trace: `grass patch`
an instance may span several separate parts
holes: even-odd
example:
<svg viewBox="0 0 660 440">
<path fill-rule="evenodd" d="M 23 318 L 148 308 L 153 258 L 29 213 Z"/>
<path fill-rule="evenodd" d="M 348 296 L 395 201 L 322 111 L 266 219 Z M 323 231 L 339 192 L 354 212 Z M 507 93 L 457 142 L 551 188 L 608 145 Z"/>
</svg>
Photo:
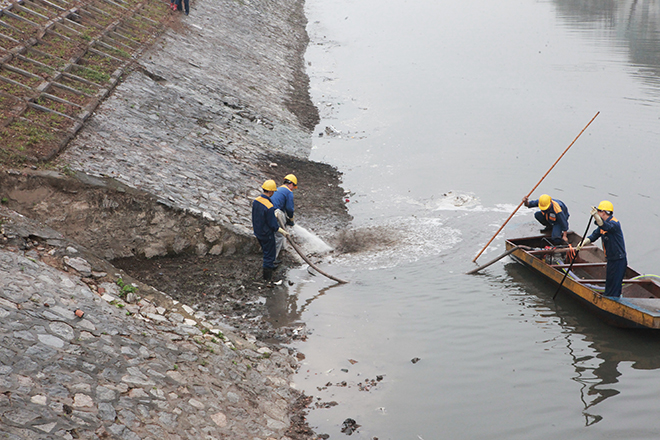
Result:
<svg viewBox="0 0 660 440">
<path fill-rule="evenodd" d="M 15 57 L 10 64 L 10 65 L 31 73 L 46 79 L 53 76 L 56 71 L 49 67 L 33 63 L 26 59 L 22 59 Z"/>
<path fill-rule="evenodd" d="M 59 114 L 46 111 L 44 111 L 30 107 L 24 113 L 23 117 L 42 126 L 59 130 L 66 130 L 72 126 L 76 122 Z M 54 101 L 47 100 L 53 103 Z"/>
<path fill-rule="evenodd" d="M 12 11 L 13 13 L 26 19 L 36 24 L 41 25 L 46 24 L 49 20 L 48 16 L 44 17 L 40 17 L 40 16 L 18 8 L 13 8 Z M 44 11 L 38 13 L 43 15 Z M 25 9 L 30 9 L 29 7 Z"/>
<path fill-rule="evenodd" d="M 66 61 L 60 58 L 46 54 L 39 49 L 48 49 L 48 46 L 43 47 L 37 44 L 34 48 L 30 48 L 27 52 L 26 57 L 36 61 L 40 62 L 49 66 L 56 70 L 62 69 L 67 63 Z"/>
<path fill-rule="evenodd" d="M 40 4 L 38 4 L 32 1 L 25 1 L 20 5 L 24 8 L 41 15 L 48 17 L 49 20 L 57 16 L 59 11 L 54 8 L 50 7 Z"/>
<path fill-rule="evenodd" d="M 116 58 L 118 58 L 126 60 L 131 58 L 131 54 L 122 49 L 112 46 L 108 47 L 102 46 L 100 46 L 96 49 Z M 106 44 L 108 44 L 107 41 Z"/>
<path fill-rule="evenodd" d="M 82 111 L 81 106 L 75 105 L 72 103 L 67 103 L 58 101 L 46 96 L 41 96 L 36 102 L 36 104 L 60 113 L 67 115 L 71 117 L 76 117 Z M 76 95 L 70 92 L 68 97 L 74 96 Z"/>
<path fill-rule="evenodd" d="M 171 17 L 167 2 L 161 1 L 144 3 L 140 0 L 124 0 L 117 6 L 102 0 L 81 0 L 75 3 L 77 10 L 45 33 L 33 47 L 31 39 L 42 33 L 44 24 L 61 13 L 57 6 L 69 11 L 75 4 L 65 0 L 51 0 L 47 3 L 26 0 L 11 11 L 20 19 L 9 15 L 0 15 L 0 55 L 21 45 L 29 46 L 22 54 L 23 58 L 14 57 L 8 66 L 0 68 L 0 126 L 5 125 L 0 131 L 0 164 L 17 165 L 29 160 L 50 158 L 62 146 L 68 135 L 68 130 L 76 123 L 74 119 L 98 94 L 102 87 L 107 87 L 115 71 L 130 61 L 134 52 L 160 32 Z M 38 88 L 54 78 L 59 78 L 47 88 L 46 94 L 67 101 L 63 102 L 39 94 Z M 34 103 L 53 112 L 25 106 L 25 100 L 37 98 Z M 109 48 L 96 44 L 92 47 L 100 53 L 89 52 L 90 43 L 100 38 Z M 76 62 L 69 72 L 80 79 L 69 78 L 63 71 L 70 62 Z M 103 34 L 108 25 L 114 22 L 121 23 L 115 31 Z M 25 73 L 15 72 L 6 67 L 19 69 Z M 141 5 L 139 12 L 131 12 Z"/>
<path fill-rule="evenodd" d="M 16 29 L 23 34 L 23 38 L 28 37 L 35 36 L 38 32 L 40 28 L 36 23 L 26 21 L 6 15 L 3 15 L 1 21 L 11 26 Z M 8 28 L 3 26 L 3 31 Z"/>
<path fill-rule="evenodd" d="M 2 146 L 3 154 L 3 160 L 10 161 L 10 164 L 23 163 L 30 158 L 42 158 L 51 154 L 58 146 L 62 138 L 48 128 L 37 125 L 31 121 L 21 119 L 13 122 L 6 127 L 0 129 L 0 142 Z"/>
<path fill-rule="evenodd" d="M 18 41 L 22 41 L 25 37 L 25 33 L 19 29 L 15 29 L 7 26 L 4 26 L 3 23 L 12 24 L 8 22 L 8 17 L 3 17 L 3 19 L 0 19 L 0 33 L 10 38 Z M 15 45 L 15 43 L 8 42 L 8 44 Z"/>
<path fill-rule="evenodd" d="M 84 50 L 84 46 L 80 43 L 73 40 L 69 40 L 53 32 L 48 32 L 42 40 L 44 44 L 40 46 L 40 50 L 48 54 L 64 60 L 68 60 L 80 54 Z"/>
<path fill-rule="evenodd" d="M 71 78 L 62 75 L 58 82 L 64 85 L 79 91 L 89 96 L 93 96 L 97 94 L 99 90 L 99 88 L 93 86 Z"/>
<path fill-rule="evenodd" d="M 47 93 L 51 95 L 55 96 L 77 105 L 83 107 L 88 104 L 91 100 L 90 98 L 82 94 L 77 94 L 54 84 L 48 89 Z"/>
<path fill-rule="evenodd" d="M 106 56 L 100 55 L 96 53 L 88 52 L 78 63 L 90 69 L 93 65 L 93 69 L 102 73 L 109 76 L 122 64 L 122 62 L 111 58 Z"/>
<path fill-rule="evenodd" d="M 78 76 L 87 80 L 101 85 L 107 83 L 110 79 L 110 75 L 104 73 L 94 69 L 88 67 L 84 67 L 79 65 L 74 65 L 71 70 L 71 74 Z"/>
<path fill-rule="evenodd" d="M 0 95 L 0 116 L 1 114 L 4 120 L 12 116 L 17 116 L 22 110 L 23 106 L 23 102 L 13 97 L 11 97 Z"/>
<path fill-rule="evenodd" d="M 27 89 L 18 85 L 7 82 L 0 79 L 0 90 L 6 93 L 14 96 L 18 98 L 23 98 L 32 96 L 35 93 L 31 89 Z"/>
</svg>

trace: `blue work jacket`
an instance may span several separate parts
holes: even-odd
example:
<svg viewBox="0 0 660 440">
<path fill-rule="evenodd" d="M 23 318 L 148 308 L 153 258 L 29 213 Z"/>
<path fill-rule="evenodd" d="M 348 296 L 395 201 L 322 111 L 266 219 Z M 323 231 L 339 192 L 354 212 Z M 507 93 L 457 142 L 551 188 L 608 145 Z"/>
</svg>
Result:
<svg viewBox="0 0 660 440">
<path fill-rule="evenodd" d="M 552 225 L 559 224 L 562 232 L 569 229 L 568 219 L 570 215 L 566 206 L 562 201 L 556 199 L 552 199 L 549 208 L 541 211 L 545 217 L 546 220 Z M 537 200 L 530 200 L 528 203 L 529 208 L 538 207 L 539 201 Z"/>
<path fill-rule="evenodd" d="M 264 194 L 262 194 L 252 202 L 252 220 L 254 235 L 259 239 L 267 239 L 274 236 L 274 232 L 280 228 L 274 213 L 275 209 L 269 197 Z"/>
<path fill-rule="evenodd" d="M 293 218 L 294 214 L 294 199 L 293 192 L 287 186 L 283 185 L 277 189 L 277 191 L 271 196 L 271 200 L 276 209 L 280 209 L 281 211 L 285 212 L 288 218 Z"/>
<path fill-rule="evenodd" d="M 603 247 L 607 260 L 618 260 L 626 258 L 625 242 L 620 223 L 614 216 L 610 216 L 607 220 L 604 220 L 603 225 L 598 227 L 588 238 L 593 243 L 600 238 L 602 239 Z"/>
</svg>

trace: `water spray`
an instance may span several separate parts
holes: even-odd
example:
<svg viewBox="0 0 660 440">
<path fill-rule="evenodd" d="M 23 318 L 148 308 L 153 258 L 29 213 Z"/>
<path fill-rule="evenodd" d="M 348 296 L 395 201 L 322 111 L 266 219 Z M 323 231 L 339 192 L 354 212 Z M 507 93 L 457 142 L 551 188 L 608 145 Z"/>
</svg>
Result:
<svg viewBox="0 0 660 440">
<path fill-rule="evenodd" d="M 349 282 L 338 278 L 326 273 L 313 264 L 300 248 L 293 240 L 290 234 L 285 234 L 286 238 L 289 243 L 305 262 L 316 271 L 328 278 L 338 282 L 338 283 L 345 284 Z M 296 233 L 302 232 L 301 235 L 305 237 L 307 241 L 318 247 L 324 247 L 326 251 L 332 249 L 328 245 L 315 235 L 303 228 L 297 225 L 294 226 Z"/>
</svg>

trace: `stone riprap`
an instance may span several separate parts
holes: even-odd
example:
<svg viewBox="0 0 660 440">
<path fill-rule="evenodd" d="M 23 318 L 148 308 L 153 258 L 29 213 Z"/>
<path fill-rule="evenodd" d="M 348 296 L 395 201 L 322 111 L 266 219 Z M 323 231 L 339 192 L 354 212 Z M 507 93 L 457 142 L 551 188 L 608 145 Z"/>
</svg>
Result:
<svg viewBox="0 0 660 440">
<path fill-rule="evenodd" d="M 104 273 L 95 273 L 82 257 L 64 257 L 71 273 L 58 270 L 41 262 L 45 256 L 56 254 L 56 250 L 38 245 L 22 250 L 7 244 L 16 234 L 2 229 L 0 255 L 0 341 L 0 437 L 12 439 L 72 439 L 76 438 L 161 439 L 219 439 L 223 438 L 284 439 L 290 424 L 289 405 L 298 396 L 288 382 L 298 362 L 286 349 L 274 350 L 249 335 L 219 329 L 190 307 L 175 301 L 151 301 L 145 297 L 131 304 L 116 283 L 101 282 L 96 286 L 74 269 L 89 270 L 89 277 L 105 277 Z M 68 246 L 66 252 L 75 254 L 76 250 Z M 51 233 L 51 240 L 62 239 Z"/>
</svg>

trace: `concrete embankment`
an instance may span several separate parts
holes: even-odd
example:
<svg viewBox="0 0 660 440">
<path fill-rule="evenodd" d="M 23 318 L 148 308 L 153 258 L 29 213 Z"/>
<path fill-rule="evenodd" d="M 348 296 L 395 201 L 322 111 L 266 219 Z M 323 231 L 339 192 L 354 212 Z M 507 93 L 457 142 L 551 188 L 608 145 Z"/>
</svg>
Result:
<svg viewBox="0 0 660 440">
<path fill-rule="evenodd" d="M 347 223 L 337 173 L 324 165 L 307 162 L 312 130 L 319 118 L 308 97 L 303 55 L 307 42 L 302 2 L 281 0 L 248 2 L 196 0 L 190 13 L 137 60 L 135 68 L 119 85 L 55 162 L 61 172 L 3 170 L 0 253 L 0 432 L 8 438 L 151 438 L 170 439 L 233 438 L 268 439 L 309 438 L 311 434 L 292 407 L 301 396 L 288 383 L 297 365 L 296 353 L 259 341 L 248 332 L 234 329 L 159 290 L 129 278 L 112 266 L 110 259 L 121 257 L 158 257 L 182 254 L 225 256 L 258 251 L 250 230 L 250 201 L 263 180 L 299 171 L 309 179 L 301 184 L 301 222 L 323 216 L 325 232 Z"/>
</svg>

